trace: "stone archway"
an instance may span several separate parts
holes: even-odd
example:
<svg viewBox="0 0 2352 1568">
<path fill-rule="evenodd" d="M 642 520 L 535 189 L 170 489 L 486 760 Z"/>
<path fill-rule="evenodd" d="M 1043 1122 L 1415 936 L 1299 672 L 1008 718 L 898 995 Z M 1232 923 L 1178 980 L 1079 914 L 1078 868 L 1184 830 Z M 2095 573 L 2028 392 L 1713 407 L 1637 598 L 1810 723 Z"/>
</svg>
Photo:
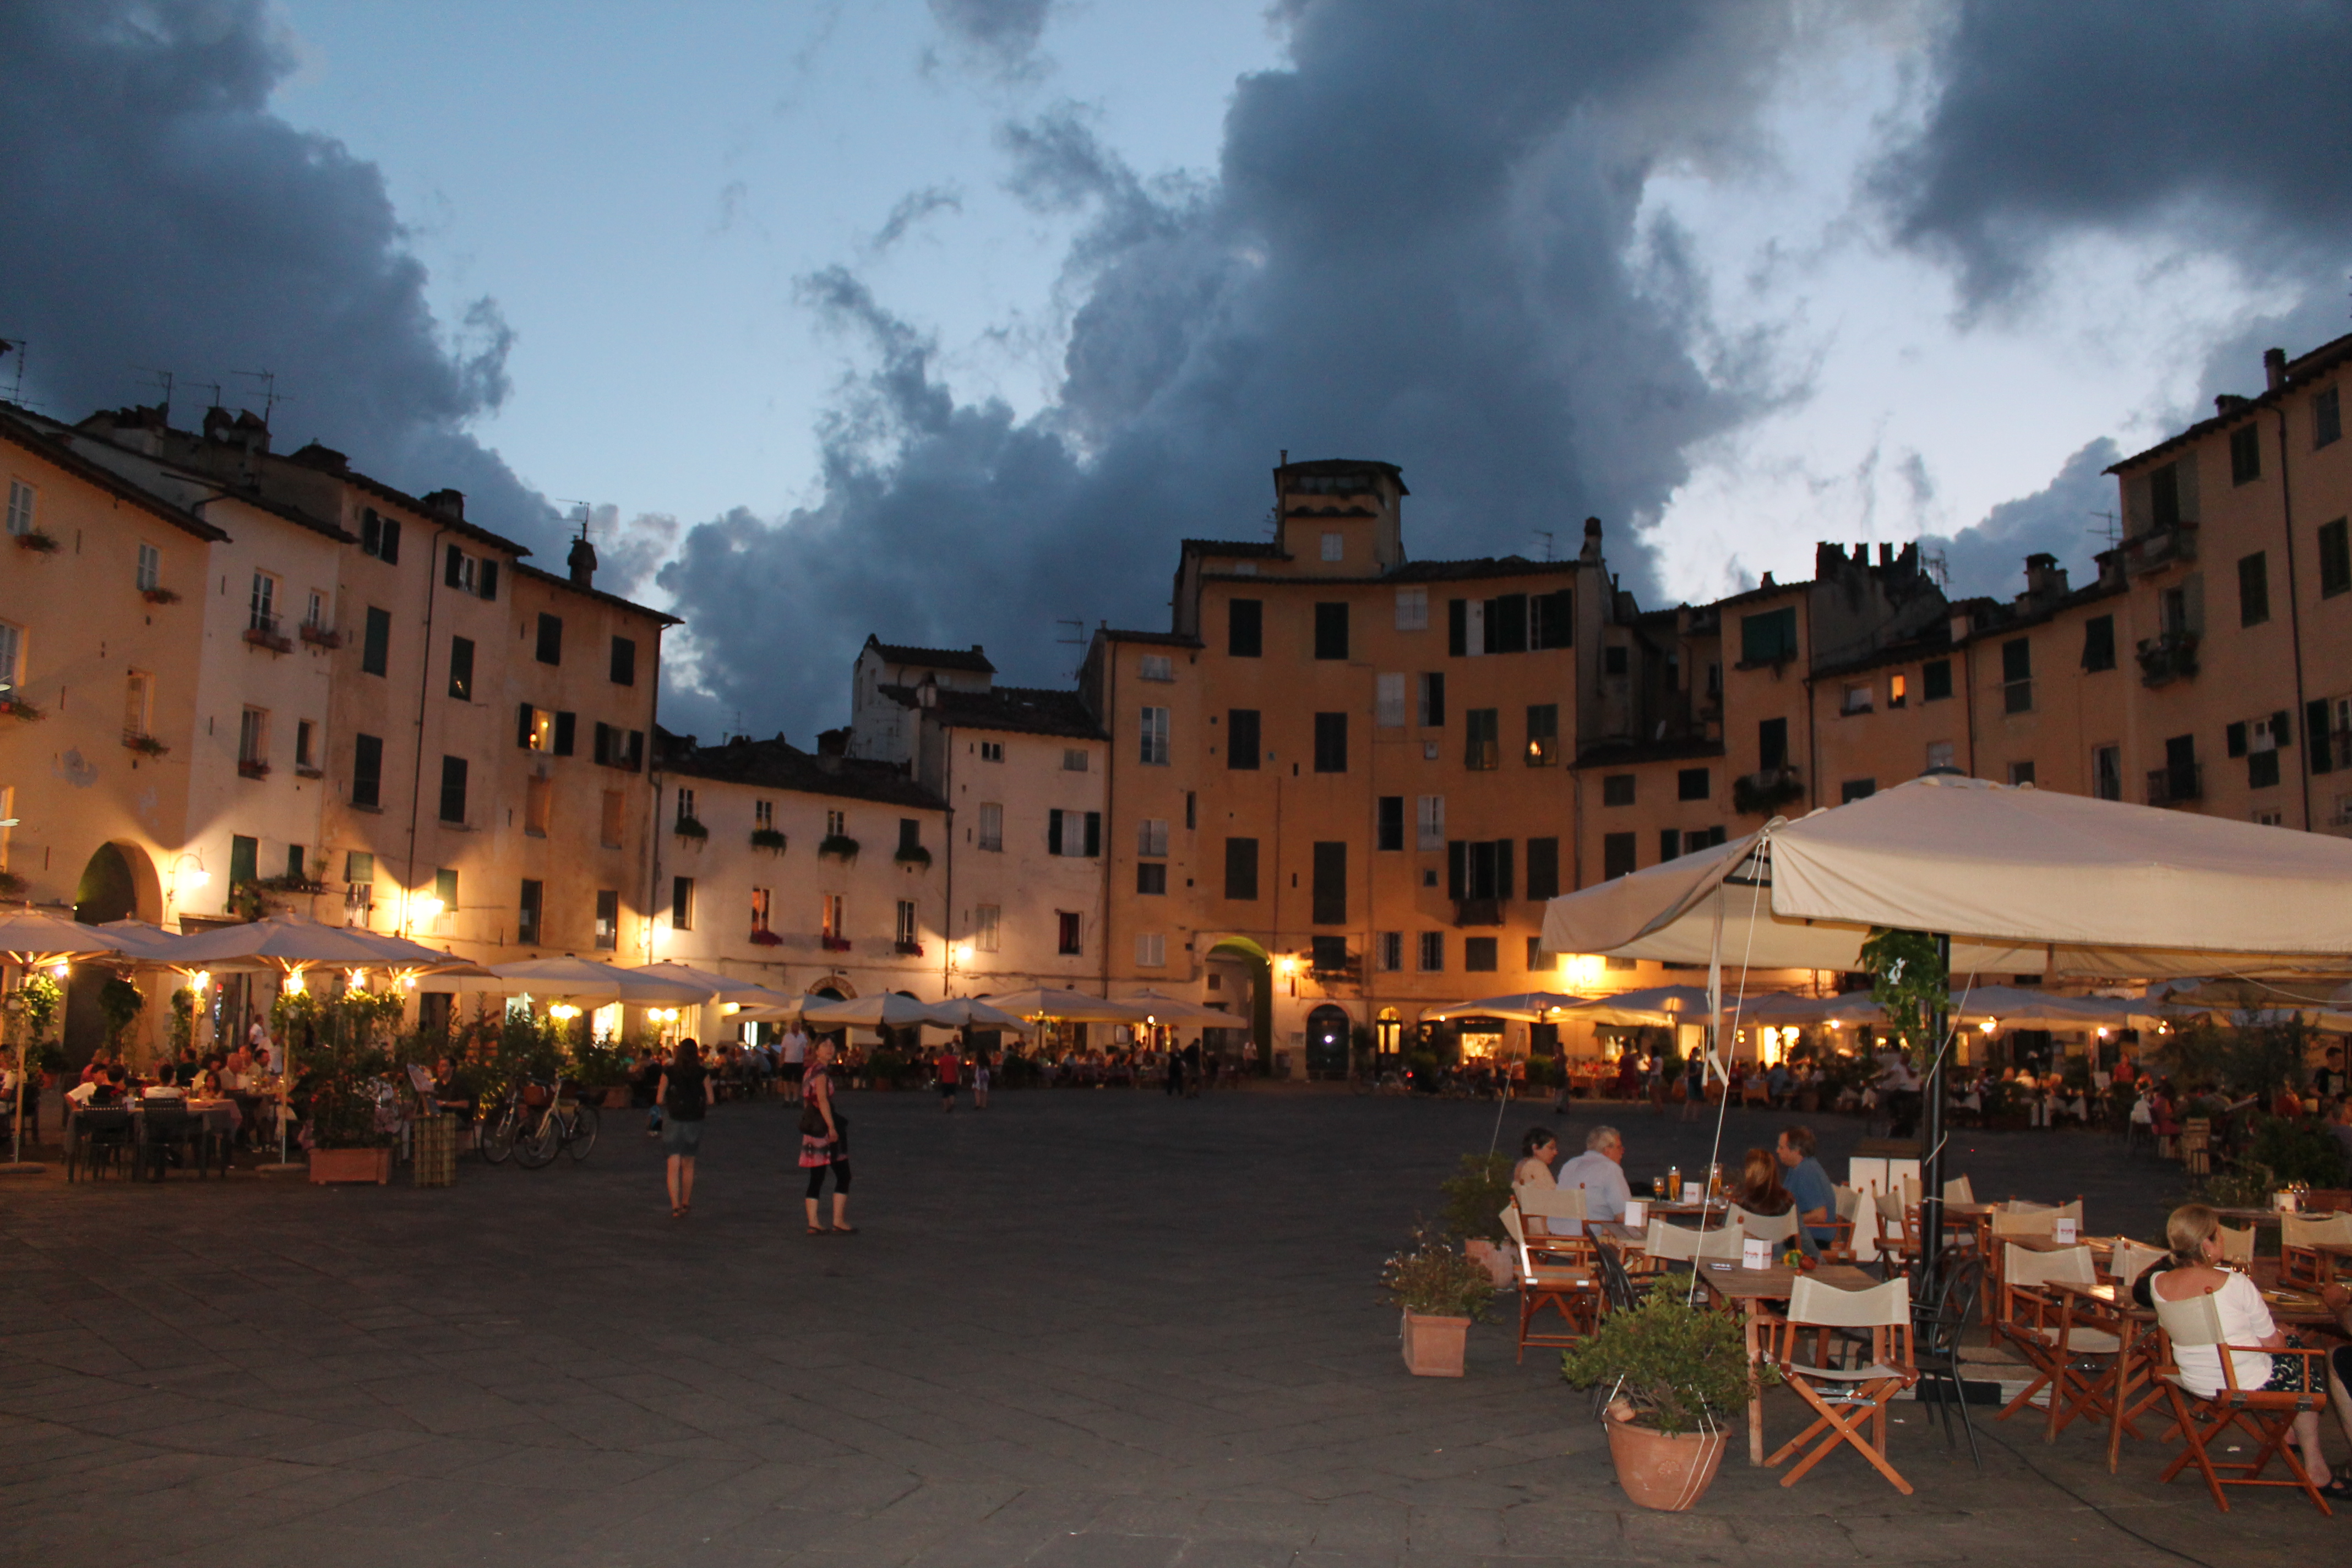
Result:
<svg viewBox="0 0 2352 1568">
<path fill-rule="evenodd" d="M 150 889 L 156 884 L 151 861 L 139 847 L 102 843 L 86 864 L 75 894 L 75 920 L 91 925 L 142 916 L 140 870 L 144 868 Z M 107 1029 L 100 998 L 105 985 L 120 973 L 115 965 L 102 963 L 75 963 L 68 980 L 62 1039 L 68 1067 L 78 1072 L 105 1043 Z"/>
<path fill-rule="evenodd" d="M 1210 1000 L 1223 1003 L 1241 1018 L 1247 1018 L 1247 1033 L 1259 1071 L 1271 1070 L 1272 1058 L 1274 994 L 1271 957 L 1262 946 L 1246 937 L 1231 936 L 1216 941 L 1205 955 L 1211 972 L 1221 981 L 1220 988 Z M 1245 991 L 1244 996 L 1231 994 L 1235 989 Z"/>
<path fill-rule="evenodd" d="M 1339 1079 L 1347 1076 L 1352 1021 L 1346 1009 L 1328 1001 L 1312 1008 L 1307 1017 L 1305 1049 L 1305 1072 L 1309 1079 Z"/>
</svg>

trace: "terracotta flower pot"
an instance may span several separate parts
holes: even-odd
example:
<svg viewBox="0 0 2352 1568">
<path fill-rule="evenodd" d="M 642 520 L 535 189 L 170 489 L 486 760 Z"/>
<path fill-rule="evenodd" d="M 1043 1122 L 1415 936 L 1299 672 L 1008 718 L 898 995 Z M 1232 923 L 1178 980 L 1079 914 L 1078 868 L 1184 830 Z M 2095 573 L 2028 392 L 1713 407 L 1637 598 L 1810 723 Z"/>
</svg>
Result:
<svg viewBox="0 0 2352 1568">
<path fill-rule="evenodd" d="M 1510 1254 L 1502 1247 L 1487 1239 L 1473 1237 L 1465 1240 L 1465 1251 L 1467 1258 L 1485 1266 L 1497 1289 L 1507 1289 L 1512 1284 L 1513 1276 Z"/>
<path fill-rule="evenodd" d="M 1717 1473 L 1728 1444 L 1727 1431 L 1669 1435 L 1626 1421 L 1610 1420 L 1606 1426 L 1618 1483 L 1631 1500 L 1645 1508 L 1664 1511 L 1686 1511 L 1706 1493 Z"/>
<path fill-rule="evenodd" d="M 310 1152 L 308 1180 L 314 1184 L 332 1183 L 373 1183 L 385 1185 L 390 1180 L 393 1151 L 389 1147 L 346 1149 L 314 1149 Z"/>
<path fill-rule="evenodd" d="M 1405 1364 L 1413 1375 L 1464 1377 L 1468 1318 L 1416 1314 L 1406 1310 L 1402 1315 L 1402 1342 Z"/>
</svg>

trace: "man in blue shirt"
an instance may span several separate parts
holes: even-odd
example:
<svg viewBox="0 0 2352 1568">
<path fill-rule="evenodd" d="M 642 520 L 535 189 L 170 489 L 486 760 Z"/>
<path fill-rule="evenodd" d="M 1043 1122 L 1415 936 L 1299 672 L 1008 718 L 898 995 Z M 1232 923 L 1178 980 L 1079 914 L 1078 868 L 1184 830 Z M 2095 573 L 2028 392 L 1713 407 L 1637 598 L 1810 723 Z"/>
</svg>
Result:
<svg viewBox="0 0 2352 1568">
<path fill-rule="evenodd" d="M 1817 1247 L 1833 1241 L 1835 1233 L 1821 1222 L 1833 1222 L 1838 1218 L 1834 1186 L 1815 1156 L 1816 1138 L 1809 1126 L 1790 1126 L 1780 1134 L 1776 1156 L 1786 1171 L 1783 1181 L 1792 1198 L 1801 1219 L 1808 1225 L 1807 1234 Z"/>
<path fill-rule="evenodd" d="M 1583 1188 L 1586 1219 L 1597 1222 L 1621 1221 L 1631 1190 L 1621 1168 L 1624 1152 L 1621 1135 L 1611 1126 L 1596 1126 L 1587 1133 L 1585 1152 L 1563 1164 L 1556 1177 L 1557 1185 L 1563 1190 L 1575 1187 Z"/>
</svg>

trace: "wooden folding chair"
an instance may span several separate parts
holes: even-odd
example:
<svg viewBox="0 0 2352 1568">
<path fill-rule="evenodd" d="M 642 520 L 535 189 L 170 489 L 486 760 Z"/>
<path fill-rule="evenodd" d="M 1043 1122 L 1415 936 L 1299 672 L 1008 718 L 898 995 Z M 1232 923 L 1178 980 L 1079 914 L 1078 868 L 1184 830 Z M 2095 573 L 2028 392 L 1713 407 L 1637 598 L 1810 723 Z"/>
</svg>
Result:
<svg viewBox="0 0 2352 1568">
<path fill-rule="evenodd" d="M 1943 1196 L 1945 1203 L 1961 1203 L 1973 1204 L 1977 1202 L 1969 1175 L 1963 1174 L 1948 1180 L 1944 1183 Z"/>
<path fill-rule="evenodd" d="M 2126 1330 L 2118 1313 L 2091 1310 L 2089 1298 L 2053 1287 L 2067 1285 L 2089 1288 L 2099 1282 L 2090 1248 L 2084 1245 L 2045 1253 L 2005 1242 L 2000 1304 L 1993 1325 L 1995 1333 L 2017 1348 L 2036 1373 L 2031 1384 L 2006 1405 L 1996 1418 L 2004 1420 L 2028 1406 L 2037 1394 L 2046 1393 L 2045 1441 L 2054 1442 L 2058 1432 L 2078 1416 L 2111 1412 L 2099 1383 L 2123 1348 Z"/>
<path fill-rule="evenodd" d="M 1799 1228 L 1799 1220 L 1794 1207 L 1775 1215 L 1757 1215 L 1735 1204 L 1728 1206 L 1725 1229 L 1738 1229 L 1748 1238 L 1764 1240 L 1774 1244 L 1776 1256 L 1781 1247 L 1794 1239 Z"/>
<path fill-rule="evenodd" d="M 1653 1217 L 1643 1244 L 1647 1257 L 1658 1264 L 1683 1260 L 1696 1265 L 1703 1259 L 1736 1261 L 1741 1258 L 1745 1235 L 1729 1225 L 1705 1232 L 1670 1225 Z"/>
<path fill-rule="evenodd" d="M 1586 1205 L 1584 1190 L 1580 1187 L 1561 1188 L 1532 1184 L 1515 1189 L 1514 1198 L 1529 1247 L 1556 1261 L 1583 1265 L 1591 1261 L 1591 1247 L 1585 1234 Z"/>
<path fill-rule="evenodd" d="M 1573 1345 L 1591 1331 L 1600 1309 L 1598 1277 L 1590 1267 L 1560 1261 L 1537 1247 L 1525 1229 L 1521 1212 L 1517 1205 L 1502 1212 L 1502 1219 L 1515 1245 L 1517 1283 L 1519 1298 L 1517 1359 L 1522 1362 L 1528 1346 L 1563 1348 Z M 1547 1331 L 1535 1327 L 1537 1317 L 1548 1308 L 1554 1311 L 1565 1327 Z"/>
<path fill-rule="evenodd" d="M 1790 1387 L 1816 1413 L 1811 1426 L 1768 1458 L 1765 1464 L 1776 1467 L 1793 1455 L 1801 1455 L 1780 1482 L 1790 1487 L 1843 1444 L 1851 1444 L 1904 1495 L 1914 1490 L 1885 1457 L 1886 1405 L 1916 1382 L 1907 1278 L 1899 1277 L 1862 1291 L 1843 1291 L 1806 1275 L 1796 1279 L 1781 1332 L 1778 1368 Z M 1850 1369 L 1798 1361 L 1799 1341 L 1805 1332 L 1824 1330 L 1867 1331 L 1871 1344 L 1865 1365 Z"/>
<path fill-rule="evenodd" d="M 2148 1268 L 2167 1259 L 2169 1255 L 2166 1249 L 2147 1247 L 2126 1238 L 2118 1237 L 2109 1259 L 2108 1273 L 2121 1290 L 2127 1292 Z"/>
<path fill-rule="evenodd" d="M 2173 1302 L 2153 1296 L 2159 1331 L 2158 1370 L 2186 1447 L 2158 1478 L 2166 1484 L 2193 1462 L 2221 1512 L 2231 1510 L 2223 1488 L 2231 1486 L 2295 1487 L 2303 1490 L 2325 1516 L 2332 1513 L 2289 1441 L 2295 1415 L 2322 1408 L 2327 1401 L 2325 1352 L 2224 1344 L 2218 1307 L 2210 1293 Z M 2302 1358 L 2306 1392 L 2242 1389 L 2237 1382 L 2232 1352 L 2243 1351 L 2273 1358 Z M 2183 1389 L 2177 1356 L 2179 1346 L 2206 1346 L 2215 1351 L 2224 1384 L 2210 1395 L 2198 1396 Z M 2258 1443 L 2252 1461 L 2216 1461 L 2210 1452 L 2211 1443 L 2234 1426 Z M 2262 1472 L 2274 1454 L 2285 1462 L 2287 1479 L 2263 1479 Z"/>
<path fill-rule="evenodd" d="M 1851 1263 L 1855 1259 L 1853 1238 L 1858 1217 L 1861 1212 L 1862 1194 L 1853 1187 L 1838 1186 L 1833 1188 L 1834 1216 L 1811 1228 L 1831 1230 L 1831 1240 L 1818 1245 L 1822 1261 Z"/>
<path fill-rule="evenodd" d="M 2324 1215 L 2282 1214 L 2281 1283 L 2317 1289 L 2333 1280 L 2334 1261 L 2320 1247 L 2352 1247 L 2352 1213 L 2339 1212 Z"/>
<path fill-rule="evenodd" d="M 2183 1123 L 2178 1144 L 2185 1173 L 2190 1175 L 2208 1175 L 2210 1169 L 2211 1122 L 2210 1118 L 2189 1118 Z"/>
<path fill-rule="evenodd" d="M 2255 1228 L 2252 1226 L 2242 1228 L 2234 1228 L 2225 1225 L 2216 1227 L 2220 1238 L 2222 1262 L 2244 1268 L 2250 1268 L 2254 1258 Z"/>
<path fill-rule="evenodd" d="M 1872 1194 L 1877 1221 L 1876 1246 L 1887 1268 L 1893 1272 L 1908 1274 L 1921 1258 L 1916 1211 L 1893 1194 L 1879 1193 Z"/>
</svg>

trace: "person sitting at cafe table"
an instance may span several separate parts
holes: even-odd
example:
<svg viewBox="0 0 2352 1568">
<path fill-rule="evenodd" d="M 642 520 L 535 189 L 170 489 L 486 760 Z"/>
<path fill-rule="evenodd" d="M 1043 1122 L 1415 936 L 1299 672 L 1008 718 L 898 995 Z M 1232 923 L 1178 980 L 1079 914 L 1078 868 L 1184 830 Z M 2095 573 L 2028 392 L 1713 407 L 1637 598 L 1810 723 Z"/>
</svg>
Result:
<svg viewBox="0 0 2352 1568">
<path fill-rule="evenodd" d="M 1794 1205 L 1793 1196 L 1780 1180 L 1779 1164 L 1773 1152 L 1760 1148 L 1750 1148 L 1744 1156 L 1739 1174 L 1733 1184 L 1729 1196 L 1745 1211 L 1762 1216 L 1775 1216 L 1788 1213 Z"/>
<path fill-rule="evenodd" d="M 1613 1222 L 1621 1220 L 1632 1193 L 1621 1168 L 1625 1152 L 1620 1133 L 1610 1126 L 1595 1126 L 1587 1134 L 1584 1152 L 1561 1166 L 1555 1182 L 1560 1189 L 1583 1188 L 1586 1218 L 1591 1221 Z"/>
<path fill-rule="evenodd" d="M 1557 1139 L 1548 1131 L 1538 1126 L 1528 1130 L 1522 1139 L 1522 1155 L 1513 1169 L 1512 1183 L 1514 1190 L 1531 1185 L 1548 1188 L 1557 1185 L 1551 1165 L 1559 1153 Z"/>
<path fill-rule="evenodd" d="M 1806 1237 L 1816 1245 L 1826 1245 L 1834 1239 L 1834 1231 L 1826 1226 L 1837 1219 L 1835 1188 L 1815 1155 L 1816 1139 L 1811 1127 L 1798 1124 L 1782 1130 L 1775 1148 L 1780 1163 L 1787 1172 L 1782 1182 L 1806 1226 Z"/>
<path fill-rule="evenodd" d="M 2302 1349 L 2301 1340 L 2278 1331 L 2258 1286 L 2249 1275 L 2221 1267 L 2221 1222 L 2213 1207 L 2191 1203 L 2171 1212 L 2165 1233 L 2171 1258 L 2146 1274 L 2153 1297 L 2170 1303 L 2202 1296 L 2213 1296 L 2225 1345 L 2275 1350 Z M 2314 1363 L 2301 1356 L 2273 1358 L 2251 1349 L 2232 1349 L 2231 1373 L 2238 1389 L 2307 1393 Z M 2334 1479 L 2322 1453 L 2317 1412 L 2297 1413 L 2293 1426 L 2295 1446 L 2302 1450 L 2305 1469 L 2322 1496 L 2336 1501 L 2352 1498 L 2352 1479 Z M 2208 1399 L 2226 1387 L 2218 1348 L 2174 1342 L 2173 1351 L 2182 1389 Z"/>
</svg>

